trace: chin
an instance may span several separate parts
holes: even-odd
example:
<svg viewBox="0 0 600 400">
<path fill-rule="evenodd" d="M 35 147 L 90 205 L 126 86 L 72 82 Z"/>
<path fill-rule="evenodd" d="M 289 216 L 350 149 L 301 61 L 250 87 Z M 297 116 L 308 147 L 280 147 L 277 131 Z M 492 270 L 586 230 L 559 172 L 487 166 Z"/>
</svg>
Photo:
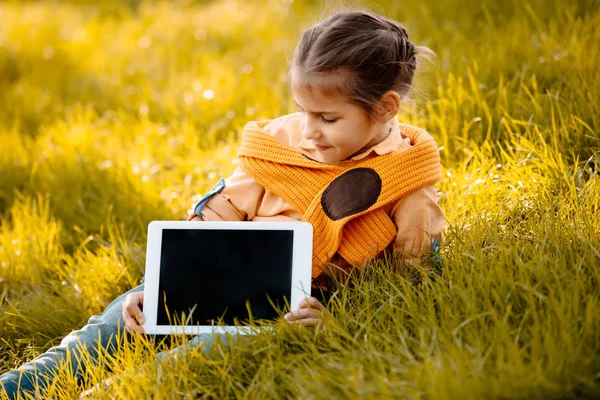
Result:
<svg viewBox="0 0 600 400">
<path fill-rule="evenodd" d="M 321 162 L 332 165 L 336 165 L 342 161 L 343 160 L 333 159 L 325 159 Z"/>
<path fill-rule="evenodd" d="M 323 153 L 319 153 L 319 161 L 323 163 L 330 164 L 335 164 L 339 162 L 340 161 L 336 158 L 329 156 L 328 156 Z"/>
</svg>

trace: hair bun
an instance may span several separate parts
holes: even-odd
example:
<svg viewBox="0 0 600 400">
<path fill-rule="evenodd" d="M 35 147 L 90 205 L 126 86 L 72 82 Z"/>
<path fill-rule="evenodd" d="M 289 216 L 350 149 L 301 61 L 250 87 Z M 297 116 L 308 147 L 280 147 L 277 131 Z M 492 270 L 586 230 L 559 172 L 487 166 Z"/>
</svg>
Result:
<svg viewBox="0 0 600 400">
<path fill-rule="evenodd" d="M 398 42 L 399 42 L 398 49 L 399 58 L 398 62 L 405 63 L 412 69 L 416 69 L 415 47 L 413 43 L 409 41 L 407 37 L 400 36 Z"/>
</svg>

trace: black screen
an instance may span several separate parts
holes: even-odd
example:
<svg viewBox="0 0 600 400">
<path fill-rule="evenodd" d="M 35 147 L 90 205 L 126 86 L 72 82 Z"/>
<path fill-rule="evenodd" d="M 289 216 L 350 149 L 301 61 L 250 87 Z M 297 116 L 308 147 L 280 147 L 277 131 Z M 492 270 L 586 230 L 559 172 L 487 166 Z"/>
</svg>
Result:
<svg viewBox="0 0 600 400">
<path fill-rule="evenodd" d="M 273 319 L 277 317 L 277 312 L 270 303 L 269 298 L 278 308 L 283 309 L 291 294 L 293 230 L 209 230 L 163 229 L 160 265 L 159 294 L 157 317 L 157 325 L 181 324 L 181 314 L 191 318 L 186 325 L 209 325 L 222 318 L 223 322 L 228 325 L 233 325 L 236 319 L 240 322 L 248 321 L 249 317 L 247 300 L 254 319 Z M 165 308 L 165 298 L 168 312 Z"/>
</svg>

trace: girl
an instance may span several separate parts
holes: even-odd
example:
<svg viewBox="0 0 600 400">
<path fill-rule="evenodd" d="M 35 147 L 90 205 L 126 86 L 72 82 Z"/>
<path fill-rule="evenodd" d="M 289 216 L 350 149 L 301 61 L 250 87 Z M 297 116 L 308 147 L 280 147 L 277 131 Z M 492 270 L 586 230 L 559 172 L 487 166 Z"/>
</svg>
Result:
<svg viewBox="0 0 600 400">
<path fill-rule="evenodd" d="M 328 290 L 332 271 L 344 271 L 367 262 L 389 246 L 397 248 L 405 260 L 414 259 L 441 237 L 445 217 L 436 201 L 435 183 L 442 178 L 438 150 L 431 137 L 422 129 L 399 123 L 397 116 L 402 101 L 408 94 L 417 65 L 416 55 L 432 51 L 409 42 L 407 31 L 399 23 L 368 11 L 347 10 L 337 12 L 305 31 L 295 52 L 289 73 L 290 84 L 299 112 L 269 121 L 250 122 L 244 129 L 238 157 L 241 165 L 228 180 L 222 180 L 194 208 L 189 220 L 199 221 L 309 221 L 314 227 L 313 289 Z M 34 384 L 44 387 L 44 374 L 50 374 L 70 353 L 77 354 L 79 345 L 92 352 L 97 345 L 116 351 L 116 332 L 125 327 L 129 333 L 142 333 L 143 283 L 110 304 L 101 316 L 94 316 L 83 329 L 69 334 L 60 344 L 19 369 L 2 375 L 0 381 L 12 398 L 18 391 L 32 390 Z M 288 322 L 309 325 L 318 324 L 324 308 L 320 299 L 311 296 L 284 317 Z M 81 379 L 81 371 L 74 361 L 73 373 Z M 332 263 L 340 268 L 325 269 Z M 205 340 L 197 337 L 196 343 Z"/>
</svg>

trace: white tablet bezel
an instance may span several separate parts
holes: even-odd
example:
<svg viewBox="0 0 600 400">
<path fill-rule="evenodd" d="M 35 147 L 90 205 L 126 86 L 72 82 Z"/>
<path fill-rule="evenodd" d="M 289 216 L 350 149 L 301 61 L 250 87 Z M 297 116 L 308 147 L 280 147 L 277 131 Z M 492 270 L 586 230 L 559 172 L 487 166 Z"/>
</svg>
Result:
<svg viewBox="0 0 600 400">
<path fill-rule="evenodd" d="M 178 325 L 157 325 L 157 316 L 161 250 L 162 246 L 162 229 L 241 230 L 293 230 L 292 285 L 290 304 L 291 309 L 297 309 L 300 301 L 304 298 L 310 296 L 312 267 L 313 226 L 305 222 L 245 222 L 183 221 L 152 221 L 148 226 L 143 312 L 144 316 L 143 328 L 146 334 L 175 334 L 228 333 L 247 334 L 261 328 L 236 326 Z"/>
</svg>

